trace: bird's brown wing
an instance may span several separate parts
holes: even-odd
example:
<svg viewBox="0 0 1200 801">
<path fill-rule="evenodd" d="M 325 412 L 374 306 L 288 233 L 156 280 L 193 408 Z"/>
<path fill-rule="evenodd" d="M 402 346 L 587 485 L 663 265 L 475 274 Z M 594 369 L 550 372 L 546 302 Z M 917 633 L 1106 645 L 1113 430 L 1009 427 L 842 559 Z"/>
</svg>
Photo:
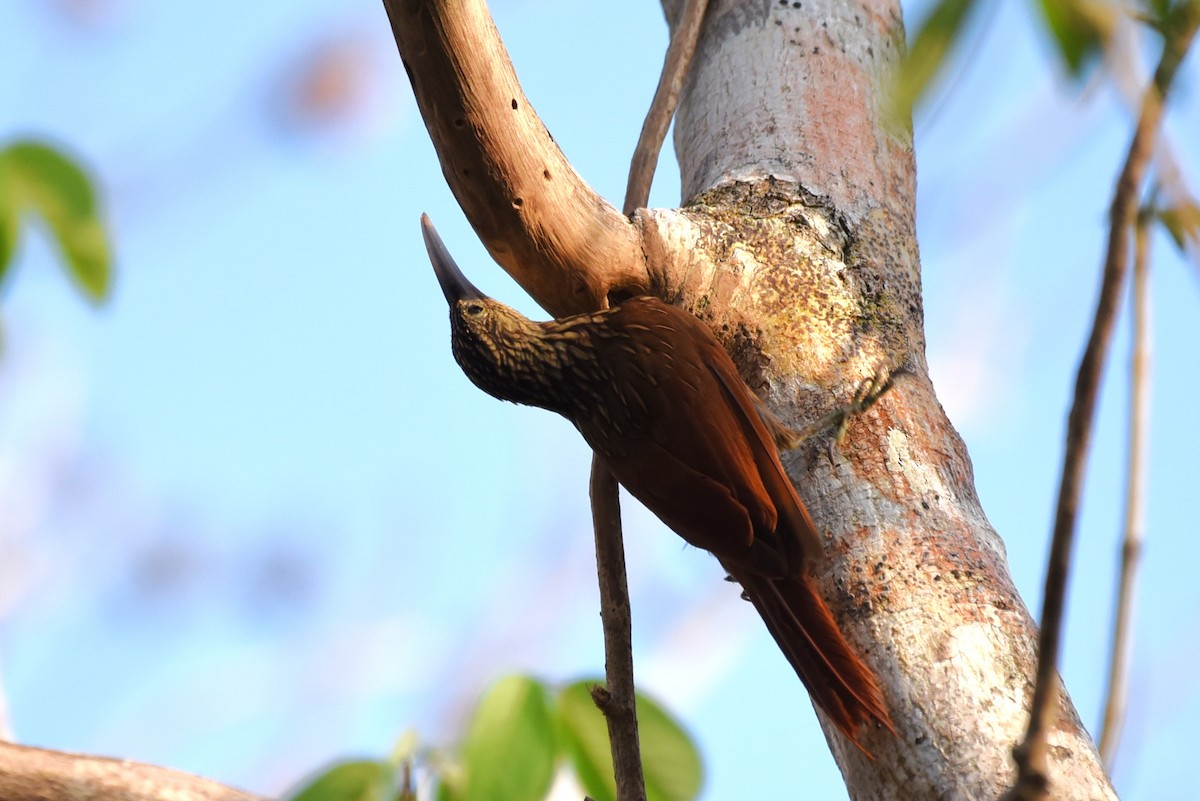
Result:
<svg viewBox="0 0 1200 801">
<path fill-rule="evenodd" d="M 607 392 L 618 394 L 622 402 L 608 405 L 605 419 L 585 414 L 575 421 L 584 437 L 605 459 L 621 484 L 692 545 L 711 551 L 723 559 L 773 577 L 796 573 L 819 546 L 809 520 L 778 462 L 769 433 L 757 415 L 750 392 L 738 375 L 732 362 L 705 325 L 691 315 L 654 299 L 642 298 L 627 301 L 605 320 L 607 336 L 596 342 L 595 357 L 611 367 L 612 383 Z M 778 526 L 781 510 L 788 525 Z"/>
<path fill-rule="evenodd" d="M 604 321 L 611 336 L 597 348 L 596 358 L 609 365 L 609 396 L 621 399 L 606 411 L 607 416 L 582 414 L 575 424 L 626 488 L 690 544 L 713 552 L 745 592 L 819 707 L 861 749 L 859 726 L 870 719 L 892 728 L 876 678 L 845 641 L 832 615 L 804 571 L 807 562 L 820 552 L 820 543 L 811 520 L 780 463 L 771 434 L 759 416 L 752 396 L 729 357 L 702 322 L 657 300 L 628 301 Z"/>
<path fill-rule="evenodd" d="M 759 476 L 779 518 L 774 532 L 792 567 L 802 569 L 819 556 L 823 547 L 813 522 L 782 464 L 773 437 L 756 408 L 755 399 L 734 368 L 731 360 L 712 359 L 709 363 L 710 368 L 725 391 L 729 402 L 741 411 L 735 418 L 741 423 L 743 433 L 753 455 Z"/>
</svg>

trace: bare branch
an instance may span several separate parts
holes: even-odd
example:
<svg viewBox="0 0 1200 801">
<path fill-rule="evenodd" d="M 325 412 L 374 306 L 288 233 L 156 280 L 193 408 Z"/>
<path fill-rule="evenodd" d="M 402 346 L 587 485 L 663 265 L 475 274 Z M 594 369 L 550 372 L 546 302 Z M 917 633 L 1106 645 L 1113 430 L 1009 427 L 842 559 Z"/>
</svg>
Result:
<svg viewBox="0 0 1200 801">
<path fill-rule="evenodd" d="M 1153 216 L 1146 209 L 1138 215 L 1134 246 L 1132 306 L 1133 310 L 1133 343 L 1130 368 L 1129 450 L 1128 454 L 1124 532 L 1105 707 L 1098 748 L 1107 770 L 1111 773 L 1125 715 L 1128 687 L 1128 669 L 1132 652 L 1132 628 L 1137 574 L 1144 533 L 1145 488 L 1147 484 L 1148 447 L 1149 442 L 1151 353 L 1150 302 L 1148 286 L 1150 228 Z"/>
<path fill-rule="evenodd" d="M 678 104 L 680 93 L 695 51 L 708 2 L 704 0 L 684 0 L 682 10 L 669 44 L 659 82 L 649 111 L 643 125 L 631 164 L 623 209 L 626 215 L 631 215 L 638 208 L 646 206 L 663 141 Z"/>
<path fill-rule="evenodd" d="M 617 481 L 598 456 L 594 456 L 590 484 L 591 505 L 595 532 L 597 568 L 599 581 L 606 662 L 606 688 L 593 690 L 593 699 L 606 718 L 610 739 L 618 801 L 644 801 L 646 796 L 642 768 L 637 723 L 632 654 L 630 601 L 627 586 Z"/>
<path fill-rule="evenodd" d="M 1168 38 L 1151 86 L 1146 90 L 1134 136 L 1117 183 L 1110 212 L 1110 229 L 1100 295 L 1090 336 L 1078 370 L 1074 398 L 1068 420 L 1065 452 L 1046 580 L 1039 645 L 1039 662 L 1028 729 L 1024 741 L 1013 750 L 1019 773 L 1009 799 L 1048 799 L 1048 760 L 1046 736 L 1057 720 L 1059 701 L 1057 669 L 1065 591 L 1087 453 L 1098 390 L 1127 269 L 1130 233 L 1138 200 L 1138 192 L 1154 150 L 1154 142 L 1171 82 L 1193 39 L 1200 15 L 1194 14 Z"/>
<path fill-rule="evenodd" d="M 590 485 L 601 609 L 606 659 L 606 689 L 594 689 L 593 700 L 606 717 L 614 769 L 617 801 L 642 801 L 645 797 L 644 775 L 641 760 L 636 706 L 631 635 L 631 609 L 625 568 L 617 481 L 598 456 L 593 456 Z M 707 0 L 686 0 L 683 17 L 671 40 L 658 86 L 633 156 L 624 205 L 624 213 L 629 215 L 647 203 L 661 145 L 677 104 L 680 90 L 694 51 Z"/>
<path fill-rule="evenodd" d="M 189 774 L 135 762 L 40 749 L 0 742 L 0 797 L 7 801 L 265 801 L 261 797 Z"/>
<path fill-rule="evenodd" d="M 489 252 L 546 310 L 556 317 L 603 308 L 610 292 L 644 293 L 649 285 L 637 228 L 593 190 L 573 169 L 524 95 L 484 0 L 384 0 L 391 26 L 419 106 L 451 190 Z"/>
</svg>

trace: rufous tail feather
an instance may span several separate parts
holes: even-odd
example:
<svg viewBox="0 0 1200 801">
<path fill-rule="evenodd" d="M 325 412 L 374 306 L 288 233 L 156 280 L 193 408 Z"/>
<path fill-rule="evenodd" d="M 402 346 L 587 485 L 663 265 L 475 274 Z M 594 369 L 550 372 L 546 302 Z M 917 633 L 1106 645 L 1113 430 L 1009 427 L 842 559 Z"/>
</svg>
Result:
<svg viewBox="0 0 1200 801">
<path fill-rule="evenodd" d="M 746 597 L 756 608 L 770 632 L 818 706 L 847 738 L 867 756 L 872 756 L 858 739 L 860 725 L 872 720 L 895 734 L 877 678 L 872 671 L 850 648 L 825 604 L 808 577 L 773 579 L 731 570 L 731 577 L 743 586 Z"/>
</svg>

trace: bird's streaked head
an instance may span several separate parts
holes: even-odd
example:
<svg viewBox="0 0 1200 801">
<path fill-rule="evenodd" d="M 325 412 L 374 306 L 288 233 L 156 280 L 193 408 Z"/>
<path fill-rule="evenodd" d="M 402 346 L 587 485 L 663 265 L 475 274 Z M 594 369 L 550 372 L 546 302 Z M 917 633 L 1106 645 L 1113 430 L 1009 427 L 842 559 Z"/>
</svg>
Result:
<svg viewBox="0 0 1200 801">
<path fill-rule="evenodd" d="M 450 309 L 453 354 L 468 378 L 487 393 L 499 398 L 524 403 L 532 403 L 515 384 L 523 377 L 531 348 L 536 347 L 542 335 L 542 328 L 513 309 L 485 295 L 467 279 L 450 255 L 427 215 L 422 215 L 422 233 L 432 265 Z"/>
</svg>

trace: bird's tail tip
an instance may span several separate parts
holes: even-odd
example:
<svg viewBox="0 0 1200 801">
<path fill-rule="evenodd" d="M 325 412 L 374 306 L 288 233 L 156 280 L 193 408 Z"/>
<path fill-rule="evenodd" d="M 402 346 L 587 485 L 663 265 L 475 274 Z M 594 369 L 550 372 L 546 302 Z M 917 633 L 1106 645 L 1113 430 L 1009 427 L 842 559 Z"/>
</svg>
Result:
<svg viewBox="0 0 1200 801">
<path fill-rule="evenodd" d="M 837 626 L 830 611 L 808 578 L 771 579 L 758 576 L 735 577 L 744 587 L 746 597 L 754 604 L 777 643 L 808 690 L 814 702 L 855 747 L 870 758 L 875 758 L 860 739 L 863 727 L 869 725 L 897 734 L 888 712 L 880 684 L 873 670 L 855 654 Z"/>
</svg>

